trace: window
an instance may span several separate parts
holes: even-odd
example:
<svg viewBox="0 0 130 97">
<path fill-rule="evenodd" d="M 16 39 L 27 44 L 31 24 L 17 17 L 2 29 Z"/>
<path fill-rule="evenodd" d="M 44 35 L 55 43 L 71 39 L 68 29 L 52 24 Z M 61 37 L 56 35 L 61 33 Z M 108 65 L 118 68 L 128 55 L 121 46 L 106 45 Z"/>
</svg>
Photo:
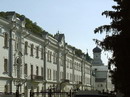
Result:
<svg viewBox="0 0 130 97">
<path fill-rule="evenodd" d="M 72 69 L 72 64 L 73 66 L 72 61 L 71 59 L 69 63 L 70 63 L 70 69 Z"/>
<path fill-rule="evenodd" d="M 51 69 L 47 69 L 48 80 L 51 80 Z"/>
<path fill-rule="evenodd" d="M 31 44 L 31 51 L 30 49 L 31 53 L 30 55 L 33 56 L 33 52 L 34 46 L 35 45 Z"/>
<path fill-rule="evenodd" d="M 31 75 L 33 75 L 33 65 L 31 65 Z"/>
<path fill-rule="evenodd" d="M 39 93 L 38 94 L 39 90 L 39 86 L 37 86 L 37 97 Z"/>
<path fill-rule="evenodd" d="M 18 48 L 18 37 L 16 37 L 15 40 L 15 50 L 19 49 Z"/>
<path fill-rule="evenodd" d="M 52 52 L 50 52 L 50 60 L 48 61 L 52 62 Z"/>
<path fill-rule="evenodd" d="M 2 28 L 0 26 L 0 33 L 2 33 Z"/>
<path fill-rule="evenodd" d="M 47 57 L 47 61 L 50 62 L 52 61 L 52 52 L 48 50 Z"/>
<path fill-rule="evenodd" d="M 79 64 L 78 63 L 79 67 L 79 71 L 81 71 L 81 65 Z"/>
<path fill-rule="evenodd" d="M 27 86 L 24 86 L 24 92 L 26 96 L 27 94 Z"/>
<path fill-rule="evenodd" d="M 54 52 L 53 55 L 53 63 L 56 64 L 57 62 L 57 53 Z"/>
<path fill-rule="evenodd" d="M 7 59 L 4 59 L 4 72 L 8 72 L 8 63 L 7 65 L 8 61 Z"/>
<path fill-rule="evenodd" d="M 70 81 L 73 81 L 73 76 L 74 75 L 70 74 Z"/>
<path fill-rule="evenodd" d="M 24 64 L 24 73 L 27 77 L 27 73 L 28 67 L 27 69 L 27 64 Z"/>
<path fill-rule="evenodd" d="M 69 59 L 67 59 L 67 62 L 66 67 L 69 68 Z"/>
<path fill-rule="evenodd" d="M 32 85 L 31 88 L 32 92 L 34 92 L 34 87 Z"/>
<path fill-rule="evenodd" d="M 60 72 L 60 78 L 63 79 L 63 72 Z"/>
<path fill-rule="evenodd" d="M 37 65 L 36 68 L 36 75 L 39 75 L 39 69 Z"/>
<path fill-rule="evenodd" d="M 7 93 L 8 93 L 8 85 L 4 85 L 6 86 L 3 88 L 5 88 L 4 92 Z"/>
<path fill-rule="evenodd" d="M 67 79 L 71 79 L 69 77 L 69 73 L 67 73 Z"/>
<path fill-rule="evenodd" d="M 37 46 L 36 49 L 36 58 L 39 58 L 39 46 Z"/>
<path fill-rule="evenodd" d="M 103 87 L 103 84 L 99 85 L 102 87 Z"/>
<path fill-rule="evenodd" d="M 43 75 L 44 70 L 42 66 L 41 68 L 41 76 L 43 76 Z"/>
<path fill-rule="evenodd" d="M 60 65 L 63 66 L 63 58 L 60 58 Z"/>
<path fill-rule="evenodd" d="M 53 81 L 56 81 L 57 77 L 57 73 L 56 75 L 57 71 L 55 70 L 53 70 Z"/>
<path fill-rule="evenodd" d="M 75 70 L 77 70 L 76 61 L 74 65 L 75 65 Z"/>
<path fill-rule="evenodd" d="M 42 93 L 44 89 L 44 87 L 42 87 L 41 91 Z M 43 97 L 43 92 L 42 94 Z"/>
<path fill-rule="evenodd" d="M 6 32 L 4 35 L 4 48 L 8 48 L 8 34 Z"/>
<path fill-rule="evenodd" d="M 41 59 L 43 59 L 43 53 L 44 55 L 43 49 L 42 47 L 41 50 Z"/>
<path fill-rule="evenodd" d="M 27 53 L 28 51 L 28 42 L 26 40 L 25 45 L 25 55 L 29 54 Z"/>
<path fill-rule="evenodd" d="M 47 56 L 47 60 L 49 63 L 49 54 L 50 56 L 49 52 L 50 53 L 48 49 Z"/>
</svg>

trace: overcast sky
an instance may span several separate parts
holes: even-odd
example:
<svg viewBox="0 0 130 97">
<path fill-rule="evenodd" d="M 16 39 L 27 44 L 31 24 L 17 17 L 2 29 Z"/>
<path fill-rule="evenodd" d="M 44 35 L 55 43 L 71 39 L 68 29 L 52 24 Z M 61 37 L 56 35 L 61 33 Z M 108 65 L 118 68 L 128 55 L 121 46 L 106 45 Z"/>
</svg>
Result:
<svg viewBox="0 0 130 97">
<path fill-rule="evenodd" d="M 26 16 L 28 18 L 35 22 L 41 27 L 48 32 L 54 35 L 55 34 L 59 31 L 60 33 L 64 33 L 65 35 L 65 39 L 67 43 L 77 48 L 82 50 L 85 54 L 87 52 L 87 48 L 90 56 L 93 57 L 93 53 L 92 50 L 96 45 L 93 39 L 98 39 L 102 40 L 104 38 L 105 34 L 94 34 L 94 30 L 95 28 L 105 24 L 109 24 L 110 23 L 110 19 L 105 17 L 106 16 L 102 16 L 101 13 L 106 10 L 112 10 L 112 5 L 116 5 L 115 4 L 113 0 L 1 0 L 0 5 L 0 11 L 14 11 L 20 14 L 22 14 Z M 102 53 L 102 57 L 103 63 L 107 64 L 107 56 L 103 51 Z"/>
</svg>

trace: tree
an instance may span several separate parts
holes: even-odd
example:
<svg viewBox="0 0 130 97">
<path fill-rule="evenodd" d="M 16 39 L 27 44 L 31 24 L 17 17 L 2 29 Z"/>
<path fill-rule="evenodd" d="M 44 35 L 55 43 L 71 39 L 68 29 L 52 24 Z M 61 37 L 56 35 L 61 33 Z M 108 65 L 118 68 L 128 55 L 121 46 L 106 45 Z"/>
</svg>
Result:
<svg viewBox="0 0 130 97">
<path fill-rule="evenodd" d="M 112 51 L 113 52 L 112 56 L 109 60 L 109 64 L 108 62 L 109 67 L 114 64 L 116 68 L 113 70 L 111 70 L 112 76 L 112 80 L 115 86 L 115 91 L 119 91 L 123 93 L 125 96 L 126 97 L 130 97 L 130 92 L 129 94 L 130 86 L 129 76 L 130 58 L 130 42 L 129 44 L 130 38 L 130 0 L 114 0 L 117 4 L 116 6 L 112 6 L 112 9 L 113 7 L 114 11 L 105 11 L 101 14 L 112 19 L 112 23 L 111 21 L 110 25 L 104 25 L 99 27 L 94 30 L 95 33 L 101 33 L 106 32 L 106 36 L 104 40 L 101 41 L 97 40 L 96 41 L 97 44 L 101 46 L 104 50 L 108 51 Z"/>
</svg>

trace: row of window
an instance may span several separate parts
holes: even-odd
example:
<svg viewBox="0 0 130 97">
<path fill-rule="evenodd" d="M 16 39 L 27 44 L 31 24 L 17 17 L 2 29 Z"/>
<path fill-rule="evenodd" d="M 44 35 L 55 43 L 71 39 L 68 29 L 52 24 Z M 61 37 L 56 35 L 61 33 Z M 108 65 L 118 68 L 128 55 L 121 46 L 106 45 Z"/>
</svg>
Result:
<svg viewBox="0 0 130 97">
<path fill-rule="evenodd" d="M 10 92 L 10 85 L 6 84 L 4 87 L 4 92 L 5 94 Z M 28 92 L 27 91 L 27 86 L 24 86 L 24 93 Z M 37 86 L 36 91 L 39 92 L 40 92 L 39 86 Z M 45 88 L 41 87 L 41 91 L 43 91 L 43 89 Z M 32 87 L 31 88 L 34 92 L 34 88 Z M 21 87 L 20 86 L 20 88 L 21 88 Z"/>
<path fill-rule="evenodd" d="M 44 55 L 43 57 L 44 53 L 44 52 L 43 48 L 41 48 L 38 46 L 37 45 L 35 49 L 33 44 L 31 44 L 30 47 L 30 56 L 34 56 L 34 48 L 36 51 L 35 50 L 36 54 L 36 58 L 39 58 L 39 51 L 41 51 L 41 59 L 43 59 Z M 53 58 L 53 64 L 57 64 L 57 53 L 55 52 L 52 53 L 52 51 L 48 50 L 47 55 L 47 60 L 48 62 L 52 62 L 52 56 Z M 72 69 L 73 62 L 71 61 L 73 60 L 67 59 L 66 62 L 66 67 Z M 8 33 L 5 33 L 4 42 L 4 47 L 8 47 Z M 75 70 L 80 71 L 81 71 L 81 64 L 77 62 L 74 63 Z M 27 53 L 28 55 L 28 43 L 26 40 L 25 44 L 24 48 L 25 46 L 25 50 L 24 50 L 26 55 Z M 62 67 L 63 65 L 63 60 L 64 59 L 60 58 L 60 63 Z M 86 70 L 85 68 L 85 72 L 88 73 L 89 73 L 88 67 Z M 5 70 L 3 71 L 7 72 L 7 68 L 6 67 L 8 66 L 4 65 L 5 66 Z M 5 60 L 4 64 L 7 64 L 7 60 Z M 18 45 L 18 43 L 14 44 L 17 45 Z"/>
<path fill-rule="evenodd" d="M 36 46 L 35 49 L 33 44 L 31 44 L 30 47 L 30 56 L 34 56 L 34 48 L 36 53 L 36 58 L 39 58 L 39 51 L 41 51 L 41 59 L 43 59 L 43 48 L 39 48 L 39 46 Z M 26 40 L 24 47 L 24 51 L 25 55 L 28 55 L 28 42 Z"/>
<path fill-rule="evenodd" d="M 39 68 L 39 66 L 35 66 L 35 73 L 34 71 L 34 67 L 32 64 L 31 67 L 27 67 L 29 66 L 26 64 L 24 64 L 24 73 L 27 77 L 28 75 L 28 68 L 31 68 L 31 75 L 35 75 L 40 76 L 38 75 L 43 76 L 44 72 L 44 68 L 43 67 Z M 57 77 L 57 71 L 56 70 L 52 70 L 48 68 L 47 71 L 47 80 L 51 80 L 56 81 Z M 67 79 L 70 79 L 68 80 L 73 81 L 73 76 L 74 78 L 74 81 L 81 81 L 81 76 L 80 75 L 76 75 L 72 76 L 74 75 L 71 73 L 67 73 L 67 77 L 66 75 Z M 8 72 L 8 64 L 7 66 L 8 60 L 6 59 L 4 59 L 4 72 Z M 60 79 L 63 79 L 63 73 L 61 70 L 60 75 Z M 86 83 L 88 81 L 87 77 L 86 79 L 85 77 Z M 39 70 L 41 72 L 39 75 Z M 53 77 L 52 75 L 53 73 Z"/>
<path fill-rule="evenodd" d="M 8 64 L 7 66 L 8 60 L 6 59 L 4 59 L 4 72 L 8 72 Z M 24 74 L 27 75 L 28 75 L 28 65 L 26 64 L 24 64 Z M 48 79 L 49 80 L 51 80 L 51 69 L 47 69 Z M 53 80 L 55 81 L 56 79 L 57 72 L 56 74 L 57 71 L 54 70 L 53 72 L 54 76 Z M 36 70 L 35 74 L 37 75 L 39 75 L 39 70 L 39 66 L 36 66 Z M 31 65 L 31 75 L 33 75 L 34 73 L 34 67 L 35 66 Z M 41 69 L 41 74 L 40 75 L 43 76 L 43 71 L 44 73 L 43 69 L 44 70 L 42 66 Z M 72 77 L 71 73 L 69 78 L 68 76 L 70 75 L 67 75 L 67 79 L 68 77 L 71 81 L 72 80 L 71 77 L 72 79 L 71 75 Z M 91 72 L 87 69 L 89 68 L 85 68 L 86 70 L 84 71 L 89 73 Z M 62 79 L 62 76 L 61 77 Z"/>
<path fill-rule="evenodd" d="M 53 64 L 57 64 L 57 53 L 53 52 L 53 55 L 52 52 L 49 50 L 48 49 L 47 56 L 47 60 L 48 62 L 52 62 L 52 56 L 53 58 Z"/>
<path fill-rule="evenodd" d="M 43 52 L 44 54 L 43 48 L 39 48 L 39 46 L 37 46 L 34 48 L 34 44 L 30 44 L 30 56 L 34 56 L 34 49 L 36 50 L 36 58 L 39 58 L 39 51 L 41 51 L 41 59 L 43 59 Z M 52 62 L 52 55 L 53 57 L 53 63 L 56 64 L 57 62 L 57 53 L 53 52 L 53 55 L 51 50 L 50 52 L 48 49 L 47 56 L 47 60 L 48 62 Z M 4 40 L 4 47 L 8 47 L 8 33 L 5 33 Z M 72 64 L 73 64 L 72 60 L 67 59 L 67 68 L 68 68 L 72 69 Z M 28 53 L 28 46 L 29 46 L 27 41 L 26 40 L 24 48 L 25 49 L 24 52 L 26 56 Z M 80 64 L 76 62 L 75 61 L 75 66 L 74 66 L 76 70 L 81 71 L 81 64 Z M 15 48 L 19 47 L 17 45 L 19 44 L 17 43 L 14 44 L 16 45 Z M 61 66 L 63 66 L 63 62 L 61 62 Z M 16 42 L 18 41 L 17 37 L 16 39 Z M 63 61 L 63 59 L 60 60 Z"/>
<path fill-rule="evenodd" d="M 57 64 L 57 53 L 55 52 L 53 52 L 49 50 L 47 52 L 47 61 L 51 63 L 52 61 L 52 56 L 53 58 L 53 64 Z M 66 67 L 72 69 L 73 61 L 69 59 L 67 59 L 66 62 Z M 81 71 L 81 64 L 77 62 L 74 63 L 75 70 L 80 71 Z M 37 45 L 36 50 L 36 58 L 39 58 L 39 48 Z M 25 54 L 27 54 L 27 52 L 28 42 L 25 42 Z M 34 46 L 35 45 L 31 44 L 31 54 L 33 57 L 33 52 Z M 63 61 L 64 61 L 63 57 L 60 57 L 60 65 L 63 66 Z M 43 59 L 43 48 L 41 48 L 41 59 Z M 86 71 L 86 70 L 85 69 L 85 71 Z"/>
</svg>

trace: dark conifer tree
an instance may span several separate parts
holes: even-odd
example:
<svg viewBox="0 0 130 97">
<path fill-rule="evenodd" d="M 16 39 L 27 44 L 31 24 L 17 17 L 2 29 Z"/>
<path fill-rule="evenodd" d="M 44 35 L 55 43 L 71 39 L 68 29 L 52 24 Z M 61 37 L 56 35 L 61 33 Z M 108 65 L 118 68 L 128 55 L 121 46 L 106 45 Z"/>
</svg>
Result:
<svg viewBox="0 0 130 97">
<path fill-rule="evenodd" d="M 129 74 L 130 68 L 129 68 L 130 66 L 130 0 L 113 0 L 118 4 L 114 6 L 111 7 L 115 10 L 113 11 L 105 11 L 101 14 L 112 19 L 112 23 L 111 21 L 110 25 L 104 25 L 99 27 L 94 30 L 95 33 L 99 33 L 106 32 L 106 36 L 104 40 L 100 41 L 96 40 L 96 44 L 97 42 L 104 50 L 109 51 L 109 50 L 113 52 L 111 59 L 110 59 L 108 64 L 110 67 L 114 64 L 116 68 L 113 70 L 111 70 L 112 76 L 112 80 L 115 86 L 115 91 L 119 91 L 123 93 L 124 93 L 125 97 L 130 97 L 130 72 Z"/>
</svg>

